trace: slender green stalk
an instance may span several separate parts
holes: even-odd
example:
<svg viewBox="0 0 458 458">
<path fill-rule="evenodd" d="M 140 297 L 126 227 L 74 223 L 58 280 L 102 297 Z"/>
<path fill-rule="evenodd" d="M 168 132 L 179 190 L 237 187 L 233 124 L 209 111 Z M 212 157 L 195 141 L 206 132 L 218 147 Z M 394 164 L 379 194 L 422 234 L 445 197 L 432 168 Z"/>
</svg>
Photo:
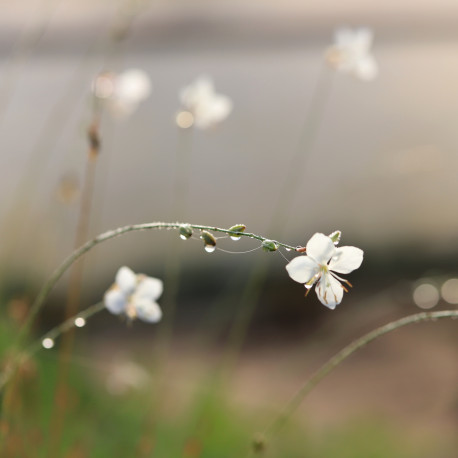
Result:
<svg viewBox="0 0 458 458">
<path fill-rule="evenodd" d="M 384 335 L 402 327 L 411 324 L 429 321 L 435 321 L 446 318 L 458 319 L 458 310 L 445 310 L 433 312 L 423 312 L 408 316 L 379 327 L 374 330 L 355 340 L 340 351 L 330 359 L 308 379 L 294 395 L 283 410 L 266 429 L 261 439 L 265 441 L 268 436 L 271 436 L 279 430 L 298 408 L 304 399 L 322 379 L 354 353 L 376 339 Z"/>
<path fill-rule="evenodd" d="M 38 351 L 43 348 L 42 343 L 47 338 L 54 340 L 67 331 L 74 328 L 76 325 L 75 319 L 79 318 L 88 319 L 97 313 L 105 309 L 105 305 L 103 302 L 99 302 L 74 316 L 69 318 L 63 322 L 59 325 L 53 328 L 38 339 L 27 349 L 25 353 L 27 357 L 32 356 Z"/>
<path fill-rule="evenodd" d="M 0 382 L 0 391 L 10 379 L 16 369 L 22 362 L 36 353 L 41 349 L 43 349 L 42 342 L 48 338 L 54 340 L 67 331 L 74 328 L 76 325 L 76 319 L 79 318 L 88 319 L 100 311 L 104 310 L 105 306 L 103 302 L 99 302 L 74 316 L 66 320 L 46 333 L 29 346 L 25 351 L 18 356 L 15 364 L 12 364 L 10 368 L 1 375 Z"/>
<path fill-rule="evenodd" d="M 141 231 L 157 229 L 179 229 L 184 223 L 180 223 L 153 222 L 143 224 L 129 225 L 105 232 L 84 244 L 71 253 L 54 272 L 46 282 L 40 291 L 31 308 L 27 319 L 19 335 L 19 343 L 28 331 L 36 316 L 50 293 L 58 281 L 71 265 L 86 253 L 99 244 L 111 239 L 133 231 Z M 237 232 L 226 229 L 210 226 L 186 224 L 193 229 L 197 230 L 222 233 L 235 236 L 246 237 L 262 242 L 270 239 L 252 233 L 242 232 Z M 294 251 L 297 248 L 281 242 L 274 241 L 277 245 Z"/>
</svg>

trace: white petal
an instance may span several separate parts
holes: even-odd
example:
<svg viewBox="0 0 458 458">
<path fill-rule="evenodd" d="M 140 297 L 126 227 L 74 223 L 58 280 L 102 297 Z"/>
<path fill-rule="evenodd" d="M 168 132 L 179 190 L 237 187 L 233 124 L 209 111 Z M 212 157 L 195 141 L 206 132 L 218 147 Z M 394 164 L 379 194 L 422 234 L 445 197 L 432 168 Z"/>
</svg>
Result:
<svg viewBox="0 0 458 458">
<path fill-rule="evenodd" d="M 127 302 L 126 297 L 120 289 L 115 286 L 106 292 L 104 296 L 104 302 L 105 306 L 111 313 L 116 314 L 124 313 Z"/>
<path fill-rule="evenodd" d="M 158 304 L 150 299 L 137 297 L 133 301 L 136 312 L 138 318 L 146 322 L 155 323 L 161 320 L 162 316 L 162 312 Z"/>
<path fill-rule="evenodd" d="M 344 246 L 346 247 L 337 248 L 336 251 L 329 264 L 329 270 L 340 273 L 345 274 L 349 273 L 358 268 L 359 268 L 363 260 L 363 256 L 364 252 L 360 249 L 355 247 L 349 246 Z"/>
<path fill-rule="evenodd" d="M 306 283 L 310 281 L 319 271 L 319 266 L 314 260 L 307 256 L 298 256 L 286 265 L 286 269 L 290 277 L 295 281 L 302 283 Z"/>
<path fill-rule="evenodd" d="M 157 300 L 161 295 L 163 291 L 163 282 L 159 279 L 146 276 L 140 280 L 135 291 L 135 296 L 140 298 L 144 298 L 153 300 Z"/>
<path fill-rule="evenodd" d="M 335 44 L 339 47 L 347 47 L 351 46 L 355 39 L 355 33 L 352 29 L 344 27 L 336 30 L 334 36 L 335 34 Z"/>
<path fill-rule="evenodd" d="M 362 27 L 355 31 L 355 45 L 359 51 L 366 53 L 371 49 L 373 41 L 373 33 L 372 29 L 366 27 Z"/>
<path fill-rule="evenodd" d="M 214 87 L 212 79 L 206 76 L 202 76 L 197 79 L 190 85 L 186 87 L 181 90 L 179 96 L 180 100 L 184 107 L 193 112 L 199 104 L 204 103 L 208 100 L 212 98 L 214 94 Z"/>
<path fill-rule="evenodd" d="M 118 271 L 116 275 L 116 283 L 122 292 L 126 295 L 132 294 L 136 287 L 137 283 L 137 277 L 135 273 L 129 268 L 123 265 Z"/>
<path fill-rule="evenodd" d="M 132 103 L 139 102 L 147 98 L 151 94 L 152 88 L 150 79 L 147 73 L 142 70 L 136 69 L 132 69 L 126 71 L 119 75 L 116 79 L 115 97 L 121 101 L 127 103 Z"/>
<path fill-rule="evenodd" d="M 307 255 L 317 262 L 318 264 L 323 265 L 327 264 L 328 262 L 334 254 L 336 249 L 331 239 L 327 236 L 321 233 L 315 233 L 312 237 L 308 242 L 306 246 L 306 251 Z"/>
<path fill-rule="evenodd" d="M 343 297 L 343 288 L 339 281 L 337 280 L 329 274 L 323 274 L 316 286 L 316 293 L 318 297 L 322 304 L 331 309 L 335 309 L 336 305 L 340 304 Z"/>
<path fill-rule="evenodd" d="M 372 55 L 367 55 L 363 58 L 358 60 L 354 70 L 356 76 L 360 79 L 364 81 L 370 81 L 376 78 L 378 74 L 378 67 L 377 63 Z"/>
</svg>

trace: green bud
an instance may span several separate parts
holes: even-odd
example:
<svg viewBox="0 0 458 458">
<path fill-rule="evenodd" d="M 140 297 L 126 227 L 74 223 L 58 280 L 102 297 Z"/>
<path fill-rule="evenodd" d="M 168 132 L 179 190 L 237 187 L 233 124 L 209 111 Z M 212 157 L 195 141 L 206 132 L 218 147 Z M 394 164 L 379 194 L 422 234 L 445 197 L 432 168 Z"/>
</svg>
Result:
<svg viewBox="0 0 458 458">
<path fill-rule="evenodd" d="M 242 224 L 237 224 L 239 225 L 235 225 L 230 228 L 229 231 L 236 232 L 244 232 L 246 228 L 246 226 Z M 240 240 L 241 238 L 241 236 L 237 235 L 230 235 L 230 238 L 235 241 Z"/>
<path fill-rule="evenodd" d="M 244 232 L 246 228 L 246 226 L 242 224 L 237 224 L 228 229 L 229 231 L 234 232 Z"/>
<path fill-rule="evenodd" d="M 341 231 L 337 230 L 330 234 L 329 236 L 335 245 L 336 245 L 340 242 L 341 236 Z"/>
<path fill-rule="evenodd" d="M 190 225 L 188 224 L 182 224 L 184 225 L 180 225 L 179 228 L 180 237 L 184 240 L 188 239 L 192 236 L 193 232 L 193 231 Z"/>
<path fill-rule="evenodd" d="M 278 246 L 274 241 L 265 239 L 262 243 L 262 247 L 264 251 L 269 252 L 273 252 L 277 250 L 278 248 Z"/>
<path fill-rule="evenodd" d="M 205 245 L 210 246 L 216 246 L 216 240 L 214 236 L 210 232 L 203 230 L 201 233 L 201 234 L 200 238 L 204 241 Z"/>
</svg>

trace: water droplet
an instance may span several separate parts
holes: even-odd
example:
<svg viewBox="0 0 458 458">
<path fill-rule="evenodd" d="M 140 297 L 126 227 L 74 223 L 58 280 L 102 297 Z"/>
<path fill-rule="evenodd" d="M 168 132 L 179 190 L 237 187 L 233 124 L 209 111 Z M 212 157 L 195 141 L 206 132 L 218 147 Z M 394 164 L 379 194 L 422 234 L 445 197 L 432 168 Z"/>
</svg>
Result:
<svg viewBox="0 0 458 458">
<path fill-rule="evenodd" d="M 217 246 L 209 245 L 205 245 L 205 251 L 209 253 L 211 253 L 215 251 L 216 247 Z"/>
<path fill-rule="evenodd" d="M 50 349 L 53 348 L 55 343 L 53 339 L 49 338 L 44 338 L 42 342 L 42 346 L 46 349 Z"/>
<path fill-rule="evenodd" d="M 185 235 L 181 234 L 180 233 L 180 238 L 183 240 L 187 240 L 187 237 Z"/>
<path fill-rule="evenodd" d="M 82 328 L 83 327 L 86 325 L 86 321 L 85 319 L 81 317 L 77 317 L 74 321 L 76 327 Z"/>
<path fill-rule="evenodd" d="M 231 240 L 236 241 L 240 240 L 241 238 L 241 236 L 230 236 Z"/>
<path fill-rule="evenodd" d="M 291 248 L 285 248 L 286 251 L 290 252 L 291 250 Z"/>
</svg>

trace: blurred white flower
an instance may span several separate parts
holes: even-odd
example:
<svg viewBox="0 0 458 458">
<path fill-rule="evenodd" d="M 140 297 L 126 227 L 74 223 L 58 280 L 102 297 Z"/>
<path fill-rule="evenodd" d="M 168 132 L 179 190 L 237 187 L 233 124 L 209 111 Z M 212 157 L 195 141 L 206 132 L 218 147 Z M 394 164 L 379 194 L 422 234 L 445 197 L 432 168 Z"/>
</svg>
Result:
<svg viewBox="0 0 458 458">
<path fill-rule="evenodd" d="M 124 314 L 131 320 L 138 318 L 147 322 L 154 323 L 159 322 L 162 316 L 162 312 L 156 301 L 161 295 L 163 290 L 163 283 L 161 280 L 147 276 L 143 274 L 136 274 L 129 268 L 124 266 L 119 269 L 116 275 L 115 282 L 104 295 L 104 302 L 107 309 L 114 314 Z"/>
<path fill-rule="evenodd" d="M 349 73 L 362 80 L 367 81 L 373 80 L 378 74 L 378 65 L 371 53 L 371 49 L 373 40 L 373 31 L 365 27 L 355 29 L 343 28 L 338 29 L 335 33 L 335 44 L 329 48 L 326 54 L 327 61 L 340 72 Z"/>
<path fill-rule="evenodd" d="M 232 102 L 229 97 L 215 93 L 213 81 L 209 77 L 203 76 L 197 79 L 190 85 L 182 89 L 179 94 L 180 101 L 184 110 L 178 113 L 176 120 L 179 127 L 185 128 L 190 127 L 194 124 L 197 128 L 206 129 L 222 121 L 229 115 L 232 110 Z"/>
<path fill-rule="evenodd" d="M 120 117 L 127 117 L 133 113 L 141 102 L 148 98 L 152 91 L 152 85 L 149 77 L 143 70 L 135 69 L 131 69 L 119 74 L 111 73 L 102 73 L 98 75 L 94 81 L 92 90 L 95 97 L 104 102 L 108 110 L 114 115 Z"/>
<path fill-rule="evenodd" d="M 336 272 L 344 274 L 349 273 L 360 267 L 363 259 L 363 251 L 357 247 L 347 246 L 336 248 L 333 241 L 330 237 L 320 233 L 316 233 L 308 242 L 306 246 L 306 251 L 307 255 L 294 258 L 286 267 L 288 273 L 292 279 L 300 283 L 304 283 L 305 287 L 309 290 L 316 282 L 316 292 L 319 299 L 327 308 L 334 309 L 341 301 L 343 296 L 343 292 L 348 290 L 340 283 L 342 282 L 352 286 L 349 282 L 336 275 Z"/>
<path fill-rule="evenodd" d="M 123 395 L 130 391 L 139 390 L 147 386 L 150 381 L 150 377 L 147 371 L 141 366 L 133 361 L 123 359 L 114 363 L 107 377 L 106 386 L 110 394 L 115 395 Z"/>
</svg>

